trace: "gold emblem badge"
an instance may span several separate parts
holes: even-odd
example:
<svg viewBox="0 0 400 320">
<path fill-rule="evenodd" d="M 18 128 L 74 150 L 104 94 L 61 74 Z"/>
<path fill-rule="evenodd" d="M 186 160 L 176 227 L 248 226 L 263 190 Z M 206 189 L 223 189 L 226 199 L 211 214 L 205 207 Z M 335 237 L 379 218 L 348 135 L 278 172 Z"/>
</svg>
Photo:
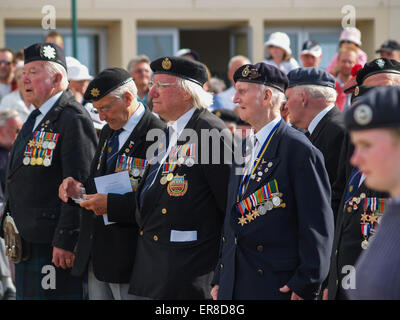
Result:
<svg viewBox="0 0 400 320">
<path fill-rule="evenodd" d="M 248 64 L 244 69 L 243 68 L 242 75 L 243 77 L 247 77 L 249 74 L 250 72 Z"/>
<path fill-rule="evenodd" d="M 99 89 L 95 88 L 93 88 L 90 92 L 93 97 L 97 97 L 101 94 L 100 93 Z"/>
<path fill-rule="evenodd" d="M 162 62 L 162 68 L 165 70 L 170 70 L 172 66 L 172 62 L 168 59 L 170 58 L 165 58 Z"/>
<path fill-rule="evenodd" d="M 370 123 L 372 119 L 373 115 L 372 109 L 367 105 L 363 104 L 358 106 L 357 106 L 354 112 L 354 119 L 357 124 L 362 125 L 366 125 Z"/>
<path fill-rule="evenodd" d="M 354 91 L 354 95 L 357 96 L 359 95 L 359 88 L 357 85 Z"/>
</svg>

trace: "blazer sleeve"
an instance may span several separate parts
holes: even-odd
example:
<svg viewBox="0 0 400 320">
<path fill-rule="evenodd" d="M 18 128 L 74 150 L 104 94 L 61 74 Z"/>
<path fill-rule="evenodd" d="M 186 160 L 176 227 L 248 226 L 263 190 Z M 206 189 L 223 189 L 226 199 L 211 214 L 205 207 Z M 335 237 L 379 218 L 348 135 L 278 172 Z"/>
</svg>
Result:
<svg viewBox="0 0 400 320">
<path fill-rule="evenodd" d="M 89 177 L 90 165 L 94 156 L 97 143 L 97 138 L 95 130 L 89 117 L 82 114 L 73 114 L 72 116 L 62 119 L 65 123 L 63 128 L 62 135 L 60 155 L 62 172 L 63 179 L 70 176 L 79 181 L 84 181 Z M 52 244 L 53 246 L 67 250 L 72 251 L 76 243 L 79 227 L 79 217 L 80 207 L 72 206 L 67 203 L 62 203 L 61 208 L 60 215 L 53 239 Z"/>
<path fill-rule="evenodd" d="M 316 148 L 313 147 L 297 152 L 299 158 L 293 159 L 294 165 L 291 174 L 297 210 L 298 230 L 298 246 L 300 263 L 293 276 L 287 284 L 289 288 L 304 299 L 314 299 L 319 293 L 321 284 L 326 277 L 329 270 L 330 256 L 333 240 L 334 226 L 332 210 L 330 206 L 330 188 L 329 179 L 325 168 L 322 154 Z"/>
</svg>

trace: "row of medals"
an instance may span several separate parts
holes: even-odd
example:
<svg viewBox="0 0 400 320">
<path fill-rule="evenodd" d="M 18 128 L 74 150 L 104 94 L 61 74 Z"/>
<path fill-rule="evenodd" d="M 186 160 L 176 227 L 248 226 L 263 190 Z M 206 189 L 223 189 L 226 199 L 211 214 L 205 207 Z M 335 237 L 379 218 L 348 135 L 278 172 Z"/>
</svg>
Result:
<svg viewBox="0 0 400 320">
<path fill-rule="evenodd" d="M 361 215 L 361 220 L 360 224 L 368 224 L 372 223 L 372 225 L 375 221 L 379 224 L 382 214 L 377 214 L 373 213 L 369 215 L 365 213 Z M 360 197 L 353 197 L 348 203 L 347 212 L 351 213 L 353 210 L 357 210 L 359 205 L 364 198 L 366 198 L 366 194 L 361 192 Z M 361 243 L 361 246 L 363 250 L 367 249 L 369 244 L 368 240 L 365 238 L 364 239 Z M 373 232 L 373 229 L 369 231 L 372 236 Z M 379 216 L 376 219 L 375 216 Z"/>
<path fill-rule="evenodd" d="M 189 157 L 185 160 L 185 158 L 183 157 L 179 157 L 177 163 L 180 165 L 186 164 L 186 166 L 191 167 L 193 166 L 195 162 L 193 158 Z M 163 186 L 164 185 L 173 180 L 174 174 L 171 172 L 166 172 L 168 173 L 163 173 L 163 175 L 160 180 L 160 182 Z"/>
<path fill-rule="evenodd" d="M 26 156 L 23 159 L 23 164 L 26 165 L 37 165 L 39 166 L 43 165 L 47 167 L 51 165 L 51 160 L 49 157 L 45 157 L 45 159 L 41 158 L 42 157 L 37 158 Z M 40 148 L 54 150 L 56 146 L 56 142 L 52 141 L 45 140 L 43 143 L 39 141 L 37 142 L 33 140 L 30 140 L 29 143 L 34 144 L 38 148 Z"/>
<path fill-rule="evenodd" d="M 250 222 L 257 218 L 257 217 L 261 215 L 262 216 L 264 215 L 268 212 L 266 211 L 270 211 L 274 208 L 281 207 L 286 207 L 286 203 L 282 203 L 280 196 L 281 198 L 284 194 L 280 193 L 271 198 L 267 200 L 267 201 L 255 208 L 253 210 L 250 214 L 250 211 L 246 216 L 246 218 L 240 217 L 237 219 L 239 220 L 238 224 L 240 224 L 243 226 L 248 222 Z"/>
</svg>

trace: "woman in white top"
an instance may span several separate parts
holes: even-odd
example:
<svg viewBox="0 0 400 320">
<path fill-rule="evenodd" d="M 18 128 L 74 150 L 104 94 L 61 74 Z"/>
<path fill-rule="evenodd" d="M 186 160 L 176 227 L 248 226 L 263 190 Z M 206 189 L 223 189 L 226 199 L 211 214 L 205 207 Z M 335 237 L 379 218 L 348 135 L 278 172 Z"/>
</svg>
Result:
<svg viewBox="0 0 400 320">
<path fill-rule="evenodd" d="M 276 32 L 271 34 L 269 39 L 264 45 L 265 50 L 268 57 L 264 62 L 273 65 L 279 69 L 286 74 L 292 70 L 298 68 L 299 66 L 298 62 L 291 56 L 290 40 L 287 34 L 282 32 Z"/>
</svg>

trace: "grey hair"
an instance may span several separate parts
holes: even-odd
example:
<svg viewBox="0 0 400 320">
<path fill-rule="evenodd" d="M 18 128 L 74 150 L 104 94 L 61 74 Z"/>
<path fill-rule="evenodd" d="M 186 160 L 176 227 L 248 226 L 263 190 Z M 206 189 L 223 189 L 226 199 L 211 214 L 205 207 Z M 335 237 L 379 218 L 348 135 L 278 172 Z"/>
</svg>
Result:
<svg viewBox="0 0 400 320">
<path fill-rule="evenodd" d="M 137 88 L 133 80 L 131 79 L 126 83 L 119 87 L 115 89 L 111 92 L 109 94 L 117 99 L 121 100 L 125 92 L 130 92 L 136 99 L 137 95 Z"/>
<path fill-rule="evenodd" d="M 197 109 L 207 108 L 212 105 L 213 101 L 213 95 L 210 93 L 204 90 L 200 85 L 195 83 L 191 81 L 180 78 L 178 78 L 177 82 L 177 86 L 182 88 L 188 93 L 192 96 L 192 100 L 194 107 L 199 108 Z"/>
<path fill-rule="evenodd" d="M 245 62 L 242 64 L 249 64 L 251 63 L 248 57 L 241 55 L 236 55 L 238 56 L 234 56 L 229 60 L 228 65 L 228 70 L 231 70 L 232 66 L 232 64 L 237 60 L 241 60 Z M 235 71 L 234 69 L 233 71 Z"/>
<path fill-rule="evenodd" d="M 57 74 L 61 74 L 62 76 L 61 84 L 61 88 L 63 91 L 67 89 L 69 85 L 66 69 L 61 65 L 58 63 L 50 61 L 49 61 L 44 64 L 45 66 L 45 68 L 50 76 L 51 77 L 56 75 Z"/>
<path fill-rule="evenodd" d="M 19 117 L 19 114 L 16 110 L 12 109 L 5 109 L 0 111 L 0 127 L 5 127 L 6 125 L 7 120 Z"/>
<path fill-rule="evenodd" d="M 286 102 L 286 98 L 285 94 L 281 91 L 273 87 L 264 85 L 259 85 L 260 89 L 260 94 L 262 94 L 266 89 L 270 89 L 272 91 L 272 95 L 271 104 L 272 108 L 274 108 L 278 110 L 281 108 L 282 104 Z"/>
<path fill-rule="evenodd" d="M 337 93 L 335 89 L 329 87 L 317 85 L 303 85 L 295 87 L 298 93 L 300 90 L 304 90 L 308 92 L 314 99 L 323 99 L 328 103 L 333 103 L 336 101 L 337 97 Z"/>
<path fill-rule="evenodd" d="M 141 55 L 136 57 L 135 57 L 130 60 L 127 67 L 128 72 L 130 73 L 132 72 L 135 65 L 139 63 L 143 63 L 144 62 L 150 64 L 151 62 L 149 58 L 145 55 Z"/>
</svg>

